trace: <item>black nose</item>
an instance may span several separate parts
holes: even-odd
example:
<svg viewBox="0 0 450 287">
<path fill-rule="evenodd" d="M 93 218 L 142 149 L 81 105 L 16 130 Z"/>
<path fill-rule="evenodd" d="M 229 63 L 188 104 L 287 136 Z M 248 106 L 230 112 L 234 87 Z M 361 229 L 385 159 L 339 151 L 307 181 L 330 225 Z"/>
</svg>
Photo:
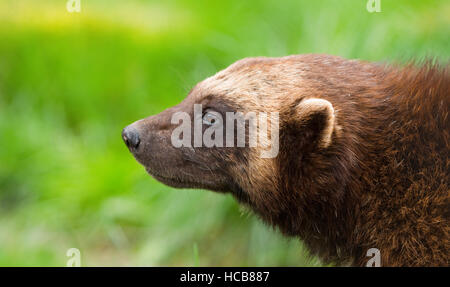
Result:
<svg viewBox="0 0 450 287">
<path fill-rule="evenodd" d="M 128 126 L 124 128 L 122 132 L 122 137 L 126 145 L 130 148 L 136 148 L 139 146 L 140 140 L 139 134 L 137 130 L 135 128 Z"/>
</svg>

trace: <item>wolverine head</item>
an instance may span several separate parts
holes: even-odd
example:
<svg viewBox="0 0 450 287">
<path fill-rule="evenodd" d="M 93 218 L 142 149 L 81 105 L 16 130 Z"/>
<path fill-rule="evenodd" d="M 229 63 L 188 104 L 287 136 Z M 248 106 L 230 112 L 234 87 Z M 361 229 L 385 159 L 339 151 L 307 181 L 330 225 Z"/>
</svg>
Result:
<svg viewBox="0 0 450 287">
<path fill-rule="evenodd" d="M 199 188 L 222 192 L 230 192 L 239 199 L 249 203 L 259 201 L 263 198 L 276 198 L 271 193 L 279 189 L 281 183 L 279 166 L 285 158 L 301 158 L 302 154 L 325 149 L 331 144 L 336 126 L 335 111 L 330 101 L 320 98 L 309 79 L 310 73 L 314 68 L 315 57 L 308 56 L 294 56 L 281 58 L 249 58 L 241 60 L 196 85 L 182 102 L 158 114 L 139 120 L 128 126 L 122 131 L 122 136 L 130 151 L 154 178 L 167 185 L 180 188 Z"/>
</svg>

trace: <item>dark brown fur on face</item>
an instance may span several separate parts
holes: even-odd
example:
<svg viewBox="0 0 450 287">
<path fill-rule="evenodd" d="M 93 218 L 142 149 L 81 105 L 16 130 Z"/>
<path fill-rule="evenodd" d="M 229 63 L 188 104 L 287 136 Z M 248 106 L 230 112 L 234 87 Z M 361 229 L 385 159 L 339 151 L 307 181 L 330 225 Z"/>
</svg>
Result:
<svg viewBox="0 0 450 287">
<path fill-rule="evenodd" d="M 320 256 L 324 262 L 345 265 L 365 266 L 368 259 L 366 252 L 371 248 L 380 249 L 382 266 L 448 266 L 450 252 L 449 231 L 449 136 L 450 78 L 448 66 L 431 65 L 397 67 L 364 62 L 323 55 L 301 55 L 279 58 L 257 58 L 241 60 L 197 85 L 182 103 L 158 115 L 136 122 L 132 126 L 139 133 L 141 140 L 138 147 L 130 148 L 136 158 L 157 179 L 172 186 L 202 188 L 223 192 L 231 192 L 239 201 L 253 209 L 265 222 L 278 227 L 283 233 L 301 238 L 312 253 Z M 280 151 L 275 159 L 260 159 L 252 148 L 174 148 L 170 142 L 170 135 L 175 126 L 170 123 L 170 116 L 176 111 L 192 112 L 193 103 L 199 103 L 220 113 L 228 111 L 280 112 Z"/>
</svg>

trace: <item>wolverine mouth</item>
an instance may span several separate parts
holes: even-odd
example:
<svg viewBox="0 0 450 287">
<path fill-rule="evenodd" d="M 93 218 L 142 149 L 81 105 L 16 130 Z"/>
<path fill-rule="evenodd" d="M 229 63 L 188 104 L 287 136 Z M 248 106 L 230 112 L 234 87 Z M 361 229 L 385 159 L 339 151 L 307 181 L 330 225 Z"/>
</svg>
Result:
<svg viewBox="0 0 450 287">
<path fill-rule="evenodd" d="M 189 182 L 176 177 L 172 177 L 164 175 L 162 175 L 147 167 L 145 167 L 147 173 L 153 177 L 157 180 L 167 185 L 174 187 L 180 188 L 185 187 L 189 187 L 189 185 L 192 185 L 192 182 Z"/>
<path fill-rule="evenodd" d="M 207 182 L 192 180 L 194 179 L 180 178 L 181 177 L 175 175 L 173 176 L 162 175 L 161 173 L 155 171 L 148 167 L 144 167 L 149 175 L 150 175 L 158 181 L 169 186 L 176 188 L 198 188 L 202 189 L 206 188 L 207 189 L 212 187 L 206 183 Z"/>
<path fill-rule="evenodd" d="M 193 178 L 183 178 L 176 175 L 172 176 L 164 175 L 160 173 L 155 171 L 149 167 L 145 167 L 146 171 L 150 175 L 158 181 L 169 186 L 177 188 L 192 188 L 207 189 L 225 192 L 228 190 L 223 187 L 220 188 L 213 182 L 204 178 L 197 180 Z"/>
</svg>

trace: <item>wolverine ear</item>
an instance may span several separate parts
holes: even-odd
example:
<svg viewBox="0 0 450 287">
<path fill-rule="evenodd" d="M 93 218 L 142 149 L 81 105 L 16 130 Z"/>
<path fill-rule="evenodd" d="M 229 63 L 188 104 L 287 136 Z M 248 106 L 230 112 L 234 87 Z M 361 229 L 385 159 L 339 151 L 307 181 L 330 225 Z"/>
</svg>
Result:
<svg viewBox="0 0 450 287">
<path fill-rule="evenodd" d="M 295 113 L 297 118 L 300 122 L 303 127 L 308 127 L 311 131 L 313 137 L 317 140 L 319 147 L 323 148 L 327 148 L 331 144 L 332 136 L 333 132 L 335 128 L 335 112 L 332 104 L 328 100 L 313 98 L 302 100 L 298 105 L 297 104 Z"/>
</svg>

